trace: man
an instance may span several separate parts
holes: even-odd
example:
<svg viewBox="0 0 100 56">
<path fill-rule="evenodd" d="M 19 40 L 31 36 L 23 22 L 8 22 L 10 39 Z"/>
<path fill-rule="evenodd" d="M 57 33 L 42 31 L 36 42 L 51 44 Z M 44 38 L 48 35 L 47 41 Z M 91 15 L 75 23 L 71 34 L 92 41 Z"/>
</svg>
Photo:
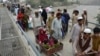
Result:
<svg viewBox="0 0 100 56">
<path fill-rule="evenodd" d="M 87 28 L 85 28 L 82 34 L 83 35 L 81 35 L 76 39 L 75 40 L 73 44 L 73 46 L 75 53 L 76 56 L 87 56 L 85 54 L 89 53 L 92 49 L 92 41 L 91 34 L 91 30 Z M 91 56 L 90 54 L 89 56 Z"/>
<path fill-rule="evenodd" d="M 56 16 L 57 17 L 53 20 L 51 28 L 54 33 L 53 34 L 53 35 L 55 39 L 61 39 L 62 37 L 62 27 L 61 16 L 62 16 L 61 13 L 57 13 Z"/>
<path fill-rule="evenodd" d="M 62 16 L 63 22 L 62 20 L 63 25 L 63 29 L 65 34 L 67 33 L 68 29 L 68 24 L 70 17 L 68 13 L 67 14 L 67 9 L 64 9 L 63 12 Z"/>
<path fill-rule="evenodd" d="M 22 21 L 23 29 L 24 31 L 28 31 L 28 22 L 29 16 L 24 13 L 24 15 Z"/>
<path fill-rule="evenodd" d="M 93 45 L 92 51 L 99 51 L 100 53 L 100 28 L 96 27 L 93 29 L 93 33 L 94 33 L 92 37 L 93 41 L 92 43 Z M 94 56 L 95 56 L 95 55 L 94 54 Z"/>
<path fill-rule="evenodd" d="M 15 14 L 17 17 L 18 13 L 18 9 L 19 10 L 18 6 L 16 6 L 14 12 L 15 10 Z"/>
<path fill-rule="evenodd" d="M 24 14 L 25 12 L 25 7 L 23 6 L 21 6 L 18 11 L 22 11 L 20 12 Z"/>
<path fill-rule="evenodd" d="M 24 14 L 22 13 L 21 12 L 20 10 L 17 16 L 17 21 L 18 23 L 21 27 L 23 29 L 22 21 L 24 17 Z"/>
<path fill-rule="evenodd" d="M 46 24 L 47 18 L 48 17 L 47 13 L 45 9 L 44 8 L 41 14 L 41 16 L 45 24 Z"/>
<path fill-rule="evenodd" d="M 62 13 L 62 10 L 61 9 L 57 9 L 57 13 Z"/>
<path fill-rule="evenodd" d="M 74 25 L 72 29 L 72 30 L 71 34 L 72 32 L 70 42 L 72 42 L 73 43 L 75 39 L 79 37 L 79 35 L 83 30 L 84 29 L 83 24 L 83 18 L 82 17 L 78 17 L 77 21 L 79 22 L 75 24 Z"/>
<path fill-rule="evenodd" d="M 53 12 L 53 8 L 54 7 L 50 6 L 45 8 L 47 12 L 48 13 L 49 13 Z"/>
<path fill-rule="evenodd" d="M 26 5 L 25 10 L 25 14 L 29 16 L 30 16 L 32 12 L 31 7 L 30 5 Z"/>
<path fill-rule="evenodd" d="M 56 13 L 52 12 L 51 11 L 51 15 L 47 20 L 47 27 L 50 34 L 51 36 L 51 28 L 52 22 L 55 17 L 54 14 Z"/>
<path fill-rule="evenodd" d="M 74 24 L 77 23 L 77 19 L 79 14 L 79 11 L 78 10 L 74 10 L 72 16 L 72 28 Z"/>
<path fill-rule="evenodd" d="M 42 14 L 43 9 L 42 5 L 41 7 L 40 5 L 38 10 L 40 14 L 41 12 Z"/>
<path fill-rule="evenodd" d="M 88 19 L 87 21 L 88 17 L 87 12 L 86 10 L 83 10 L 82 16 L 84 20 L 84 25 L 87 26 L 88 26 Z"/>
<path fill-rule="evenodd" d="M 38 12 L 36 11 L 34 15 L 35 15 L 33 21 L 34 25 L 34 29 L 35 28 L 42 26 L 42 22 Z"/>
</svg>

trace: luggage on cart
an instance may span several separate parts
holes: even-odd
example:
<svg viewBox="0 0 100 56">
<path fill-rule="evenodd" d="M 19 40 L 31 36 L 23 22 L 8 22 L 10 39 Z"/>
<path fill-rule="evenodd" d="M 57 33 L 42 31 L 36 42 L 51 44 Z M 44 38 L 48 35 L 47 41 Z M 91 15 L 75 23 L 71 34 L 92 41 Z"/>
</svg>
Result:
<svg viewBox="0 0 100 56">
<path fill-rule="evenodd" d="M 44 53 L 48 56 L 50 56 L 55 53 L 63 49 L 63 44 L 61 43 L 58 44 L 60 45 L 55 45 L 54 47 L 48 48 L 49 49 L 43 48 L 45 47 L 41 45 L 41 48 Z"/>
</svg>

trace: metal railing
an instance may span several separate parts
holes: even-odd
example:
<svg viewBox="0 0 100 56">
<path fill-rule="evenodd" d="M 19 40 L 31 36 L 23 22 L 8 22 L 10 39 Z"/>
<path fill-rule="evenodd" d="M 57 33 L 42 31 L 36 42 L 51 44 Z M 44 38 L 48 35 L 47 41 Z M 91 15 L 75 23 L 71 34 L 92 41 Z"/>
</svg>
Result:
<svg viewBox="0 0 100 56">
<path fill-rule="evenodd" d="M 7 13 L 8 12 L 4 9 L 6 8 L 0 8 L 0 18 L 1 16 L 0 21 L 0 29 L 1 27 L 0 32 L 1 36 L 0 45 L 0 56 L 29 56 L 28 53 L 28 51 L 27 53 L 25 47 L 22 43 L 22 41 L 20 41 L 20 37 L 19 34 L 18 34 L 16 29 L 11 19 Z M 1 11 L 2 11 L 2 12 L 1 13 Z M 4 15 L 4 16 L 3 17 L 3 15 Z"/>
<path fill-rule="evenodd" d="M 16 23 L 22 34 L 24 36 L 28 43 L 31 47 L 37 56 L 41 56 L 40 52 L 38 51 L 35 45 L 31 40 L 27 34 L 25 34 L 27 33 L 23 31 L 23 30 L 18 23 Z"/>
<path fill-rule="evenodd" d="M 91 22 L 87 22 L 90 24 L 92 24 L 96 26 L 100 27 L 100 24 L 95 23 Z"/>
<path fill-rule="evenodd" d="M 2 20 L 0 16 L 0 41 L 1 39 L 1 34 L 2 24 Z"/>
<path fill-rule="evenodd" d="M 15 22 L 16 22 L 16 24 L 20 30 L 20 31 L 27 41 L 28 43 L 31 47 L 34 52 L 35 52 L 36 56 L 41 56 L 40 52 L 38 51 L 35 45 L 31 40 L 27 34 L 25 34 L 27 33 L 23 31 L 23 30 L 18 23 L 14 20 L 14 18 L 11 19 Z M 10 14 L 10 18 L 11 17 L 14 15 Z"/>
<path fill-rule="evenodd" d="M 28 42 L 28 43 L 32 48 L 34 52 L 35 52 L 37 56 L 41 56 L 41 55 L 37 49 L 36 48 L 36 47 L 29 37 L 22 29 L 18 23 L 17 24 L 17 25 L 24 36 Z"/>
</svg>

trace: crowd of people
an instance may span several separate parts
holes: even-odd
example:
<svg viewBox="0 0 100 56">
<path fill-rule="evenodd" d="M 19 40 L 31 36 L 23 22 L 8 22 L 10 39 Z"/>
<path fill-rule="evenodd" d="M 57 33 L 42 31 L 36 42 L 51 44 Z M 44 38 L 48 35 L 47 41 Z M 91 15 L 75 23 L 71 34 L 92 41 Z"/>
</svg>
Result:
<svg viewBox="0 0 100 56">
<path fill-rule="evenodd" d="M 42 7 L 40 7 L 40 9 L 36 11 L 35 12 L 33 17 L 32 19 L 31 14 L 32 10 L 31 10 L 29 5 L 26 5 L 26 8 L 25 6 L 15 7 L 15 13 L 17 16 L 17 21 L 24 31 L 27 31 L 29 27 L 30 28 L 31 26 L 31 28 L 35 28 L 41 26 L 43 26 L 48 31 L 50 36 L 53 36 L 56 40 L 60 40 L 60 41 L 65 38 L 65 37 L 68 32 L 69 19 L 70 20 L 72 20 L 71 34 L 71 38 L 70 38 L 69 42 L 72 43 L 73 48 L 73 52 L 74 54 L 72 55 L 78 56 L 82 56 L 82 55 L 84 56 L 90 52 L 100 52 L 100 28 L 98 27 L 96 27 L 92 30 L 87 27 L 88 25 L 88 17 L 87 12 L 85 9 L 81 15 L 80 17 L 79 15 L 79 11 L 77 10 L 73 10 L 72 16 L 70 16 L 66 9 L 60 10 L 62 9 L 58 9 L 57 12 L 53 11 L 53 10 L 48 13 L 46 9 Z M 42 33 L 41 38 L 40 36 L 39 40 L 44 41 L 44 39 L 47 39 L 46 33 Z M 30 27 L 29 26 L 29 21 L 28 23 L 29 19 L 32 23 L 33 22 L 30 26 Z M 98 54 L 93 54 L 95 53 L 91 54 L 89 55 L 91 56 L 95 56 Z M 41 29 L 40 31 L 42 31 Z"/>
<path fill-rule="evenodd" d="M 13 14 L 17 16 L 16 22 L 17 20 L 17 22 L 21 27 L 24 31 L 27 31 L 28 29 L 33 27 L 31 15 L 32 11 L 31 6 L 27 4 L 25 5 L 15 4 L 11 4 L 13 5 L 7 5 L 8 10 L 10 10 Z"/>
</svg>

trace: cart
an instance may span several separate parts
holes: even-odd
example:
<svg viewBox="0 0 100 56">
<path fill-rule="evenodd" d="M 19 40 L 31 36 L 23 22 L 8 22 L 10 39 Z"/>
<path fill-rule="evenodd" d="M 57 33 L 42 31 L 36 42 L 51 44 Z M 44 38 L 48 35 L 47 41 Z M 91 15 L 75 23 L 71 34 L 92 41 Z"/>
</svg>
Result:
<svg viewBox="0 0 100 56">
<path fill-rule="evenodd" d="M 39 51 L 42 52 L 46 54 L 46 56 L 52 56 L 52 54 L 56 53 L 63 49 L 63 43 L 59 42 L 58 41 L 59 45 L 46 49 L 43 45 L 39 43 L 37 34 L 36 36 L 36 43 L 37 43 L 39 47 L 37 47 L 41 50 Z"/>
<path fill-rule="evenodd" d="M 59 42 L 59 45 L 55 47 L 49 48 L 48 49 L 43 46 L 43 45 L 39 43 L 38 39 L 36 39 L 36 41 L 39 47 L 38 47 L 40 50 L 40 52 L 44 52 L 46 55 L 47 56 L 52 56 L 53 54 L 58 52 L 62 50 L 63 48 L 63 43 Z"/>
<path fill-rule="evenodd" d="M 56 53 L 63 49 L 63 44 L 61 42 L 60 45 L 54 48 L 47 49 L 45 48 L 41 45 L 40 46 L 42 51 L 48 56 L 52 56 L 52 54 Z"/>
</svg>

